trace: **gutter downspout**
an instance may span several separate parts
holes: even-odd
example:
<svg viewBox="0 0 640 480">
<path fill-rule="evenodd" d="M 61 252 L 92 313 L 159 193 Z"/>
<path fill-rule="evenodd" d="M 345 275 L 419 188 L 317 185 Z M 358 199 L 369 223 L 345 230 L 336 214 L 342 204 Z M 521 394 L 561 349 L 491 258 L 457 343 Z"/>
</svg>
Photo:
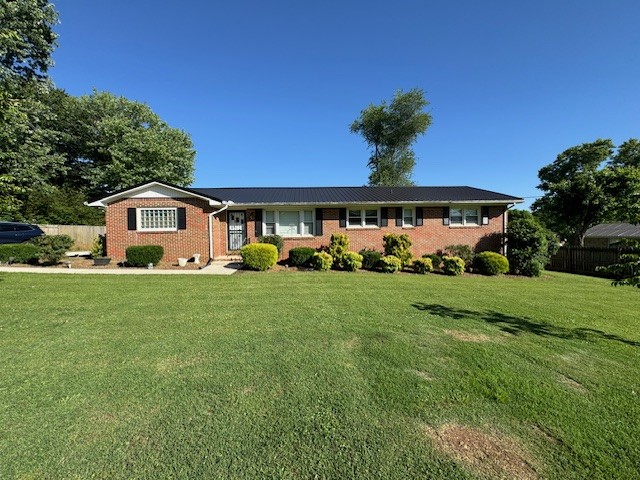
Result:
<svg viewBox="0 0 640 480">
<path fill-rule="evenodd" d="M 506 258 L 507 254 L 507 247 L 508 249 L 507 240 L 507 235 L 508 215 L 508 211 L 512 208 L 516 206 L 515 202 L 512 204 L 508 205 L 503 214 L 503 254 Z"/>
<path fill-rule="evenodd" d="M 208 224 L 209 246 L 209 259 L 208 264 L 213 260 L 213 230 L 212 225 L 214 216 L 226 210 L 232 202 L 226 201 L 222 201 L 224 206 L 220 209 L 216 211 L 212 212 L 208 215 Z"/>
</svg>

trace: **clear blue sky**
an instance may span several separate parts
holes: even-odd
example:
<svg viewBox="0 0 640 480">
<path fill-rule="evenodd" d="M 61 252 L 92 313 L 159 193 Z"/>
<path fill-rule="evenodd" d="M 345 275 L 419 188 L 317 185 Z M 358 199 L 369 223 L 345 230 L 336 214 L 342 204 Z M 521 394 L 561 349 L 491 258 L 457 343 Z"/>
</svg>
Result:
<svg viewBox="0 0 640 480">
<path fill-rule="evenodd" d="M 74 95 L 90 93 L 94 88 L 146 103 L 169 124 L 190 133 L 197 151 L 195 187 L 365 185 L 368 177 L 366 146 L 360 137 L 349 133 L 349 125 L 367 105 L 390 99 L 397 89 L 423 88 L 434 123 L 415 146 L 418 159 L 413 178 L 418 185 L 468 185 L 525 197 L 537 196 L 537 171 L 568 147 L 600 138 L 612 138 L 616 144 L 640 134 L 640 5 L 637 0 L 603 1 L 586 0 L 490 1 L 278 1 L 93 1 L 63 0 L 54 3 L 60 15 L 59 42 L 51 75 L 56 85 Z"/>
</svg>

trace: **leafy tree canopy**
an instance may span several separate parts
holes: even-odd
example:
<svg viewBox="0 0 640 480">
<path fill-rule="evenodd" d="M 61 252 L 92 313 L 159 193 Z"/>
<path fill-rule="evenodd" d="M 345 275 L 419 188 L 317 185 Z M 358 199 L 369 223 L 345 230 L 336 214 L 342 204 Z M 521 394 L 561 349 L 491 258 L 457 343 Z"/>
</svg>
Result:
<svg viewBox="0 0 640 480">
<path fill-rule="evenodd" d="M 46 0 L 2 0 L 0 4 L 0 78 L 15 75 L 25 79 L 44 78 L 49 67 L 53 64 L 51 55 L 56 45 L 57 36 L 52 27 L 58 23 L 58 16 L 53 5 Z"/>
<path fill-rule="evenodd" d="M 362 111 L 359 118 L 354 121 L 350 128 L 351 132 L 360 134 L 372 151 L 368 164 L 371 171 L 369 178 L 369 185 L 392 186 L 413 185 L 411 177 L 416 160 L 414 151 L 410 147 L 417 139 L 419 135 L 424 134 L 433 121 L 431 115 L 423 110 L 429 103 L 424 97 L 424 91 L 416 88 L 405 93 L 401 90 L 396 92 L 390 104 L 384 102 L 379 105 L 371 105 Z"/>
<path fill-rule="evenodd" d="M 51 55 L 56 45 L 56 35 L 52 30 L 58 19 L 54 6 L 45 0 L 0 0 L 0 195 L 0 218 L 65 223 L 102 223 L 104 215 L 98 210 L 87 211 L 83 201 L 153 178 L 184 185 L 192 183 L 195 152 L 189 135 L 170 126 L 159 118 L 147 105 L 105 92 L 97 92 L 81 97 L 73 97 L 55 88 L 45 75 L 52 64 Z"/>
<path fill-rule="evenodd" d="M 536 216 L 542 220 L 544 224 L 573 244 L 582 245 L 587 229 L 604 221 L 629 221 L 633 223 L 640 221 L 640 144 L 637 139 L 631 139 L 616 148 L 611 140 L 599 139 L 594 142 L 572 147 L 561 153 L 553 163 L 544 167 L 539 171 L 540 189 L 544 192 L 544 196 L 534 202 L 532 208 Z"/>
</svg>

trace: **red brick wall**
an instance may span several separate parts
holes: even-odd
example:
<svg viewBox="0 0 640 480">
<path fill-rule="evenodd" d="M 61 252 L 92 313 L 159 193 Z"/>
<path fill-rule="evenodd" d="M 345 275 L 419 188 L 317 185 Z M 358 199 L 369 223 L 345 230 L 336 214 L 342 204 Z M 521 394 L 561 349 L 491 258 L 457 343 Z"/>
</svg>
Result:
<svg viewBox="0 0 640 480">
<path fill-rule="evenodd" d="M 323 208 L 323 235 L 314 237 L 286 238 L 282 258 L 287 258 L 290 249 L 299 246 L 307 246 L 315 248 L 329 245 L 331 234 L 336 233 L 344 233 L 348 235 L 350 242 L 350 250 L 357 251 L 366 248 L 382 251 L 383 246 L 382 239 L 385 233 L 408 234 L 412 241 L 412 250 L 415 257 L 427 253 L 433 253 L 451 244 L 466 244 L 481 250 L 501 251 L 504 207 L 489 207 L 489 225 L 470 227 L 443 226 L 441 207 L 423 207 L 423 225 L 414 227 L 406 228 L 395 226 L 395 208 L 388 208 L 388 226 L 377 228 L 339 228 L 339 208 Z M 250 242 L 256 242 L 255 231 L 255 215 L 253 210 L 247 210 L 247 233 Z"/>
<path fill-rule="evenodd" d="M 109 205 L 106 212 L 106 232 L 107 254 L 116 261 L 121 261 L 126 258 L 125 251 L 128 246 L 137 245 L 161 245 L 165 250 L 163 261 L 176 262 L 178 257 L 190 258 L 195 253 L 201 253 L 201 261 L 206 262 L 209 258 L 208 213 L 214 211 L 206 201 L 189 198 L 178 199 L 150 198 L 148 199 L 127 199 L 115 202 Z M 127 208 L 149 208 L 158 207 L 186 207 L 186 229 L 167 232 L 146 232 L 127 229 Z M 214 223 L 214 231 L 221 229 L 220 220 L 216 219 Z M 218 239 L 219 234 L 213 236 Z"/>
<path fill-rule="evenodd" d="M 195 253 L 200 253 L 202 262 L 206 262 L 209 258 L 208 214 L 218 208 L 209 206 L 207 202 L 197 199 L 125 199 L 108 205 L 106 217 L 107 253 L 116 261 L 125 260 L 125 251 L 128 246 L 154 244 L 162 245 L 165 250 L 164 260 L 174 262 L 180 257 L 189 257 Z M 395 227 L 395 208 L 389 208 L 388 227 L 374 228 L 339 228 L 339 208 L 325 208 L 323 212 L 323 236 L 296 238 L 286 238 L 282 257 L 286 258 L 290 249 L 299 246 L 321 247 L 328 246 L 332 233 L 346 233 L 350 241 L 350 249 L 356 251 L 366 248 L 382 251 L 382 238 L 385 233 L 407 233 L 413 241 L 412 250 L 415 256 L 435 252 L 451 244 L 467 244 L 480 250 L 501 251 L 504 207 L 489 207 L 489 225 L 473 227 L 455 227 L 442 225 L 442 207 L 423 207 L 423 225 L 411 228 Z M 187 229 L 169 232 L 151 232 L 129 231 L 127 227 L 127 208 L 134 207 L 185 207 Z M 227 255 L 226 211 L 213 217 L 214 257 Z M 247 240 L 254 244 L 257 240 L 255 233 L 255 210 L 249 209 L 246 213 Z"/>
</svg>

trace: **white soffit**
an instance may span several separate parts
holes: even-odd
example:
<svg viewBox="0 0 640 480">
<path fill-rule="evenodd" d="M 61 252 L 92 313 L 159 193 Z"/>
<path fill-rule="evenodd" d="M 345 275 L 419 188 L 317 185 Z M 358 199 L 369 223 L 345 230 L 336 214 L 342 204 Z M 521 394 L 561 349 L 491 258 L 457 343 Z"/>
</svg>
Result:
<svg viewBox="0 0 640 480">
<path fill-rule="evenodd" d="M 167 186 L 157 182 L 153 182 L 113 195 L 104 198 L 88 204 L 88 206 L 97 206 L 104 207 L 111 203 L 122 199 L 129 198 L 141 199 L 144 198 L 161 199 L 190 198 L 199 198 L 207 201 L 209 205 L 221 205 L 221 202 L 212 199 L 207 197 L 178 188 Z"/>
</svg>

